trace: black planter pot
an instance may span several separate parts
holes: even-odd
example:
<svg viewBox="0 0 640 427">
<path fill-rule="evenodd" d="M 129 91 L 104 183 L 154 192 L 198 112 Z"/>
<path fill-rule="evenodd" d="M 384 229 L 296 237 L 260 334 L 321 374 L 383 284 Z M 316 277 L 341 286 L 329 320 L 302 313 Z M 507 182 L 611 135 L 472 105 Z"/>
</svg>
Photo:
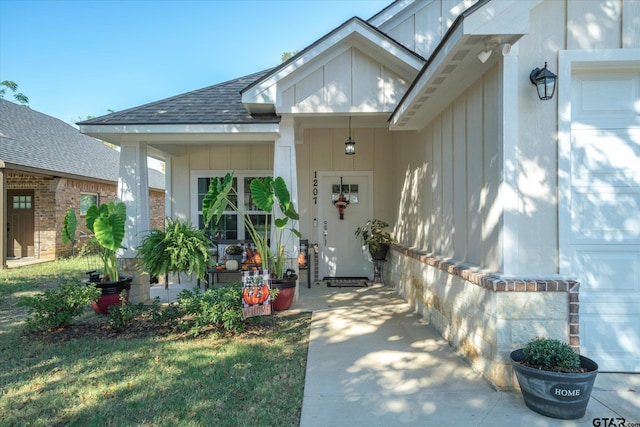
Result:
<svg viewBox="0 0 640 427">
<path fill-rule="evenodd" d="M 598 371 L 597 362 L 580 355 L 581 366 L 588 371 L 584 373 L 566 373 L 546 371 L 532 368 L 519 363 L 525 359 L 522 348 L 512 352 L 510 356 L 525 403 L 531 410 L 549 417 L 561 419 L 577 419 L 584 416 Z"/>
<path fill-rule="evenodd" d="M 96 313 L 107 315 L 109 306 L 116 305 L 121 305 L 120 294 L 123 290 L 127 291 L 126 295 L 127 301 L 129 298 L 129 292 L 131 287 L 132 277 L 124 276 L 118 281 L 114 282 L 104 282 L 87 280 L 86 285 L 92 284 L 101 289 L 102 294 L 98 301 L 90 303 Z"/>
<path fill-rule="evenodd" d="M 371 254 L 373 259 L 376 260 L 385 260 L 388 252 L 389 250 L 389 245 L 383 244 L 381 244 L 376 252 Z"/>
</svg>

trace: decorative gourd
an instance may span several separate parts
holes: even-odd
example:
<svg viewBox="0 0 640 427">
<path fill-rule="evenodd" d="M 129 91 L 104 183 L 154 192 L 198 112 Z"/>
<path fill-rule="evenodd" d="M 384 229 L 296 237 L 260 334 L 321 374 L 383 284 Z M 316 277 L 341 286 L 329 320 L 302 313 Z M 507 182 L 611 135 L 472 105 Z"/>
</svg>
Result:
<svg viewBox="0 0 640 427">
<path fill-rule="evenodd" d="M 238 262 L 235 260 L 228 260 L 225 265 L 226 266 L 226 270 L 231 271 L 236 271 L 238 268 Z"/>
<path fill-rule="evenodd" d="M 261 304 L 266 301 L 269 297 L 269 286 L 265 284 L 260 286 L 248 286 L 244 287 L 243 292 L 243 299 L 246 304 L 251 305 L 256 305 Z"/>
</svg>

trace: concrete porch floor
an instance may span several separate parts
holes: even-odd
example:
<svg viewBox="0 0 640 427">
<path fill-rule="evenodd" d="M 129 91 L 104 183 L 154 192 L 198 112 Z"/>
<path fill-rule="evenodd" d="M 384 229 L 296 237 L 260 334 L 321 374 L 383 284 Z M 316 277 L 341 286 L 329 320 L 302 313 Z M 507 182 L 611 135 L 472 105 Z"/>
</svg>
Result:
<svg viewBox="0 0 640 427">
<path fill-rule="evenodd" d="M 640 422 L 640 374 L 599 373 L 585 416 L 577 420 L 558 420 L 537 414 L 526 407 L 519 391 L 497 391 L 466 363 L 435 330 L 418 317 L 391 287 L 378 284 L 365 288 L 330 288 L 321 282 L 308 288 L 304 282 L 300 288 L 298 299 L 288 312 L 309 311 L 313 312 L 301 421 L 301 427 L 324 426 L 415 426 L 438 425 L 508 426 L 593 426 L 596 419 L 625 417 L 627 424 Z M 194 288 L 194 283 L 169 286 L 169 299 L 183 288 Z M 167 295 L 163 285 L 152 287 L 152 297 L 159 296 L 166 301 Z"/>
</svg>

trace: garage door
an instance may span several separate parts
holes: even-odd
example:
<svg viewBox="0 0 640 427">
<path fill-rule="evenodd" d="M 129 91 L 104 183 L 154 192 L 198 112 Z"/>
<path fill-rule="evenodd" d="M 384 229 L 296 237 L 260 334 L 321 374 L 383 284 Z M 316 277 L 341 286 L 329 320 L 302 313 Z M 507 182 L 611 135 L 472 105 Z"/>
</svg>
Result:
<svg viewBox="0 0 640 427">
<path fill-rule="evenodd" d="M 580 322 L 581 354 L 598 361 L 601 371 L 640 372 L 640 120 L 640 73 L 637 68 L 619 69 L 612 70 L 580 71 L 572 76 L 570 172 L 570 251 L 571 272 L 580 280 Z"/>
</svg>

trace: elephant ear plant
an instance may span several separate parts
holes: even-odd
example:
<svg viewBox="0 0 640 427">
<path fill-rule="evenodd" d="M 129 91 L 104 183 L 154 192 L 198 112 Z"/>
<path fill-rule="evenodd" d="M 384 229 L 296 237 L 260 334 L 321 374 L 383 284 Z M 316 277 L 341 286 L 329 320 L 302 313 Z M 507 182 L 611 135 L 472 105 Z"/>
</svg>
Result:
<svg viewBox="0 0 640 427">
<path fill-rule="evenodd" d="M 269 177 L 253 179 L 250 184 L 251 197 L 257 208 L 266 213 L 274 216 L 273 242 L 272 246 L 273 250 L 269 249 L 270 223 L 265 224 L 264 233 L 258 231 L 249 214 L 245 213 L 244 208 L 237 206 L 236 201 L 244 200 L 244 197 L 239 196 L 233 186 L 233 173 L 227 173 L 222 180 L 216 179 L 212 180 L 209 189 L 202 202 L 202 211 L 206 227 L 214 217 L 217 224 L 225 211 L 232 210 L 241 218 L 250 237 L 261 256 L 263 270 L 269 270 L 274 277 L 280 278 L 284 277 L 285 258 L 284 249 L 284 231 L 287 230 L 301 238 L 301 233 L 290 225 L 290 221 L 298 220 L 299 216 L 292 201 L 286 183 L 282 177 L 273 178 Z M 276 206 L 283 216 L 276 217 Z"/>
<path fill-rule="evenodd" d="M 62 232 L 62 243 L 65 244 L 71 241 L 72 247 L 72 256 L 75 255 L 75 244 L 77 241 L 75 238 L 75 234 L 77 226 L 77 218 L 75 212 L 73 208 L 69 208 L 64 218 L 64 224 Z"/>
<path fill-rule="evenodd" d="M 115 282 L 119 281 L 119 276 L 116 252 L 122 248 L 122 241 L 124 240 L 126 216 L 126 205 L 120 201 L 113 201 L 99 206 L 94 205 L 90 206 L 85 216 L 86 226 L 89 231 L 94 234 L 95 241 L 98 243 L 102 250 L 101 257 L 104 268 L 102 278 L 102 282 Z M 73 209 L 69 209 L 64 217 L 63 242 L 71 236 L 75 235 L 75 225 L 77 221 Z"/>
</svg>

